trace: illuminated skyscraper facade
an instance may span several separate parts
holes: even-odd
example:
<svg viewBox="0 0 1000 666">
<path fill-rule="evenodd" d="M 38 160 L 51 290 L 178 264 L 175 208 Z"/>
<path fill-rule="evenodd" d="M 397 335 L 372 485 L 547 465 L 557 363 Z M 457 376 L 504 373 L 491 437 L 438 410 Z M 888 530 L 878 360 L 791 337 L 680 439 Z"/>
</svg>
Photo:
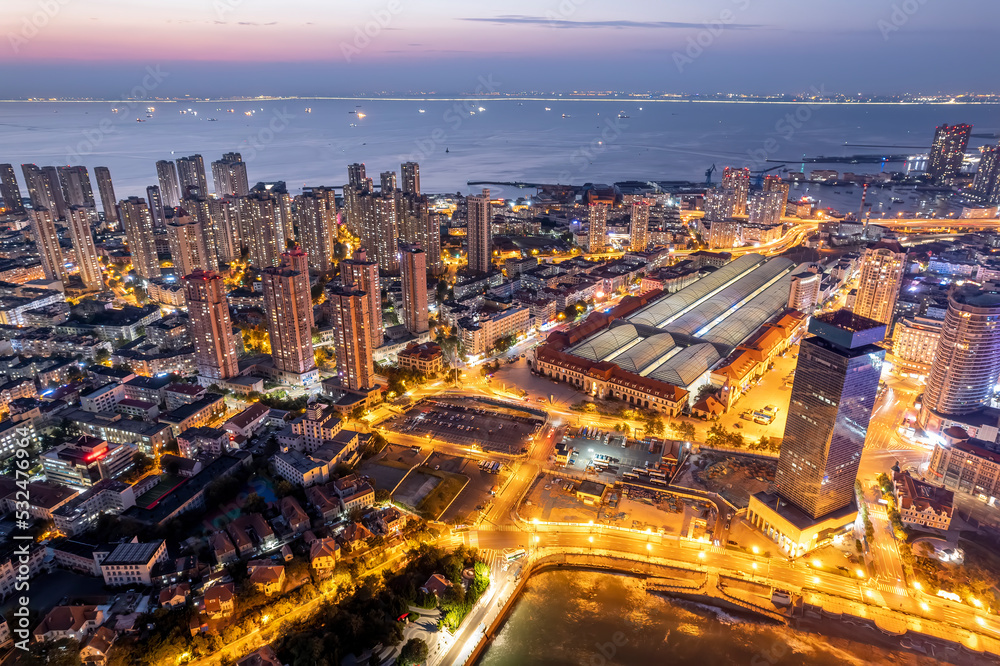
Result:
<svg viewBox="0 0 1000 666">
<path fill-rule="evenodd" d="M 232 325 L 223 278 L 214 272 L 197 270 L 184 277 L 188 307 L 190 335 L 194 344 L 197 367 L 202 383 L 210 383 L 214 380 L 223 380 L 239 375 L 237 353 L 233 338 Z"/>
</svg>

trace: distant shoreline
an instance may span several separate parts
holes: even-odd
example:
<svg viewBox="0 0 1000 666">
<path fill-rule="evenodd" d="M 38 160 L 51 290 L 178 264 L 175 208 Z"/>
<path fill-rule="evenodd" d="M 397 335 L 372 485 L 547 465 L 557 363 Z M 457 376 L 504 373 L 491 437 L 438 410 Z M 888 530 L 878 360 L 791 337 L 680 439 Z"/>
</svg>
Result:
<svg viewBox="0 0 1000 666">
<path fill-rule="evenodd" d="M 695 96 L 673 98 L 601 96 L 531 96 L 527 95 L 483 96 L 441 96 L 427 95 L 423 96 L 278 96 L 199 98 L 134 98 L 130 99 L 96 98 L 2 99 L 0 103 L 44 104 L 61 103 L 217 103 L 288 101 L 347 101 L 446 102 L 532 101 L 537 102 L 605 102 L 667 104 L 755 104 L 829 106 L 1000 106 L 1000 99 L 985 101 L 891 101 L 793 99 L 789 100 L 758 98 L 734 99 L 703 99 Z"/>
</svg>

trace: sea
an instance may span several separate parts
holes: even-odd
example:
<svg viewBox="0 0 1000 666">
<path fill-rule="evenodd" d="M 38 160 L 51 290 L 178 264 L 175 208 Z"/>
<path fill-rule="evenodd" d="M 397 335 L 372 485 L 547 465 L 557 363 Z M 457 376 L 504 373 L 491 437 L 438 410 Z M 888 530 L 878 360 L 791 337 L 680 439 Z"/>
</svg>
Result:
<svg viewBox="0 0 1000 666">
<path fill-rule="evenodd" d="M 341 185 L 347 181 L 347 164 L 362 161 L 377 184 L 381 171 L 398 170 L 402 161 L 419 161 L 423 191 L 430 193 L 478 192 L 482 185 L 468 183 L 611 183 L 629 180 L 705 182 L 706 171 L 717 166 L 712 178 L 717 184 L 724 166 L 745 166 L 778 174 L 824 168 L 860 173 L 906 169 L 905 162 L 880 162 L 880 157 L 926 155 L 937 124 L 971 123 L 975 132 L 969 151 L 1000 138 L 1000 106 L 948 104 L 925 105 L 744 103 L 618 99 L 273 99 L 253 101 L 0 102 L 0 162 L 110 167 L 118 198 L 145 194 L 145 187 L 156 182 L 155 161 L 199 153 L 207 165 L 227 152 L 240 152 L 247 164 L 250 183 L 283 181 L 293 193 L 308 185 Z M 861 192 L 801 185 L 794 194 L 812 196 L 848 210 L 858 209 Z M 841 157 L 866 154 L 874 163 L 802 163 L 803 157 Z M 493 195 L 512 198 L 534 194 L 531 188 L 491 184 Z"/>
<path fill-rule="evenodd" d="M 575 571 L 556 571 L 532 576 L 502 629 L 476 666 L 631 666 L 666 663 L 675 666 L 794 666 L 881 666 L 901 664 L 943 663 L 931 659 L 847 639 L 806 632 L 747 617 L 738 617 L 702 604 L 647 594 L 640 580 L 606 573 Z"/>
</svg>

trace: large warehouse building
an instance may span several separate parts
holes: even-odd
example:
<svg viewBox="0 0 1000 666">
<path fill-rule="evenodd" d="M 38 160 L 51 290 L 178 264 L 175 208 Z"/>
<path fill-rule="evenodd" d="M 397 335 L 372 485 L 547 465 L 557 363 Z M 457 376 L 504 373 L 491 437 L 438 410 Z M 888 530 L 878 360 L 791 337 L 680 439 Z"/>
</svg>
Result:
<svg viewBox="0 0 1000 666">
<path fill-rule="evenodd" d="M 676 293 L 646 295 L 638 299 L 627 299 L 611 313 L 591 315 L 583 324 L 569 331 L 552 334 L 544 345 L 536 350 L 536 371 L 546 376 L 572 383 L 591 395 L 601 398 L 612 397 L 673 415 L 681 411 L 693 393 L 711 378 L 711 370 L 761 327 L 780 318 L 786 311 L 792 276 L 801 270 L 795 262 L 783 257 L 770 258 L 748 253 Z"/>
</svg>

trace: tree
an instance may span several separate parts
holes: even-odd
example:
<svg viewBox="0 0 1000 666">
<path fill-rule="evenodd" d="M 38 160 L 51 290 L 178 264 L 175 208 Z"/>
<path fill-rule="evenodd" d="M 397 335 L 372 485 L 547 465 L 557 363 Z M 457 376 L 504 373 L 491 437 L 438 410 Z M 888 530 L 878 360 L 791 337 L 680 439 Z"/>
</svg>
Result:
<svg viewBox="0 0 1000 666">
<path fill-rule="evenodd" d="M 47 641 L 32 644 L 26 656 L 22 653 L 16 661 L 27 666 L 76 666 L 82 663 L 79 654 L 79 645 L 76 640 L 67 638 L 54 641 Z"/>
<path fill-rule="evenodd" d="M 698 391 L 695 397 L 695 402 L 698 402 L 702 400 L 711 395 L 716 395 L 719 389 L 711 384 L 704 384 Z"/>
<path fill-rule="evenodd" d="M 652 434 L 661 435 L 664 431 L 664 423 L 661 417 L 654 413 L 647 413 L 643 418 L 646 430 Z"/>
<path fill-rule="evenodd" d="M 672 423 L 672 428 L 678 437 L 686 441 L 694 440 L 696 435 L 696 430 L 694 424 L 684 421 L 680 421 Z"/>
<path fill-rule="evenodd" d="M 254 492 L 248 495 L 242 509 L 247 513 L 261 513 L 265 511 L 267 507 L 266 501 L 258 494 Z"/>
<path fill-rule="evenodd" d="M 402 666 L 415 666 L 424 662 L 427 658 L 429 654 L 429 648 L 426 642 L 421 639 L 410 639 L 402 648 L 396 663 Z"/>
<path fill-rule="evenodd" d="M 109 360 L 110 356 L 110 352 L 105 348 L 99 349 L 94 358 L 95 363 L 102 365 L 106 365 Z"/>
</svg>

